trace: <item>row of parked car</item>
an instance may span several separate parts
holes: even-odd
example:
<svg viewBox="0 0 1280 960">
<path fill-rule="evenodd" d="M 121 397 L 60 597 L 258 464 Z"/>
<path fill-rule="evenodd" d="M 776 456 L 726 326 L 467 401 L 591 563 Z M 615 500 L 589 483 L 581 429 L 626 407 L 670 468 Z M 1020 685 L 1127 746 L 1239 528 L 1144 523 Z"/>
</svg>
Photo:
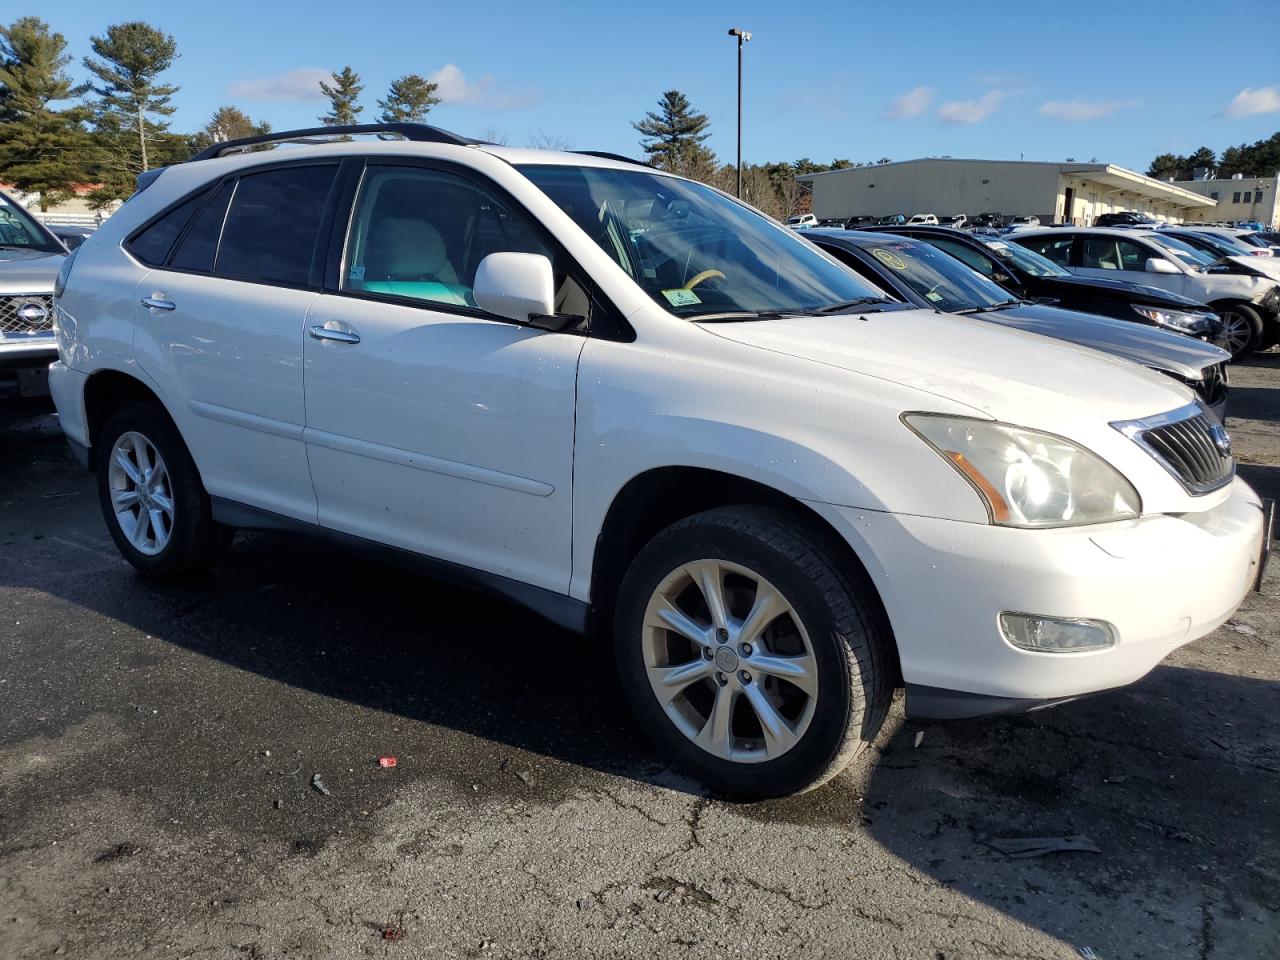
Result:
<svg viewBox="0 0 1280 960">
<path fill-rule="evenodd" d="M 1040 708 L 1135 681 L 1177 647 L 1220 627 L 1258 580 L 1270 547 L 1270 510 L 1236 474 L 1215 380 L 1229 354 L 1209 344 L 1221 321 L 1197 303 L 1154 288 L 1081 276 L 1015 242 L 988 243 L 940 225 L 796 233 L 708 186 L 610 156 L 502 148 L 420 124 L 382 124 L 283 132 L 214 145 L 188 162 L 143 175 L 137 194 L 61 264 L 54 286 L 58 354 L 48 380 L 64 433 L 81 464 L 94 470 L 104 521 L 121 554 L 145 576 L 172 576 L 217 562 L 235 527 L 295 530 L 420 561 L 433 575 L 505 597 L 612 646 L 623 690 L 641 726 L 671 759 L 719 793 L 758 798 L 809 789 L 834 775 L 873 741 L 900 686 L 908 716 L 947 719 Z M 446 620 L 477 627 L 431 632 L 433 610 L 422 613 L 431 642 L 463 644 L 489 670 L 503 667 L 486 649 L 484 600 L 459 590 Z M 248 149 L 274 139 L 293 146 L 264 152 Z"/>
<path fill-rule="evenodd" d="M 968 265 L 984 271 L 989 279 L 1010 273 L 1010 251 L 1024 248 L 1037 255 L 1036 273 L 1066 275 L 1075 283 L 1086 277 L 1116 289 L 1147 288 L 1143 296 L 1157 296 L 1163 308 L 1157 315 L 1129 319 L 1203 337 L 1202 330 L 1188 331 L 1186 314 L 1215 314 L 1222 325 L 1214 338 L 1237 359 L 1280 342 L 1277 284 L 1280 280 L 1280 234 L 1226 227 L 1126 223 L 1122 226 L 1081 227 L 1062 225 L 1037 229 L 1027 224 L 1011 231 L 962 230 L 924 223 L 859 226 L 857 230 L 885 230 L 938 242 L 954 256 L 969 250 Z M 972 259 L 977 250 L 1002 251 L 1009 269 L 997 270 L 989 265 L 990 255 Z M 1072 308 L 1115 315 L 1115 310 L 1086 303 Z M 1025 287 L 1011 291 L 1025 296 Z"/>
</svg>

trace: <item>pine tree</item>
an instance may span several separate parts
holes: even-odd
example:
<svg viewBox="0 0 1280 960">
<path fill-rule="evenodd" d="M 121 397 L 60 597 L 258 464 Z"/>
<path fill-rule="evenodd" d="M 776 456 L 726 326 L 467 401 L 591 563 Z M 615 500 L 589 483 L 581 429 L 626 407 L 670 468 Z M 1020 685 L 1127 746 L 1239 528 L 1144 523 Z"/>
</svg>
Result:
<svg viewBox="0 0 1280 960">
<path fill-rule="evenodd" d="M 694 113 L 688 100 L 680 91 L 672 90 L 664 93 L 660 99 L 658 112 L 648 112 L 642 121 L 633 122 L 633 127 L 645 137 L 641 144 L 651 163 L 663 170 L 674 172 L 695 168 L 702 170 L 715 163 L 714 154 L 702 144 L 708 137 L 709 120 L 704 114 Z"/>
<path fill-rule="evenodd" d="M 39 192 L 42 211 L 67 196 L 74 185 L 88 179 L 89 136 L 83 125 L 91 113 L 83 104 L 56 111 L 50 104 L 76 99 L 89 89 L 87 84 L 76 86 L 63 69 L 73 60 L 66 52 L 66 40 L 61 34 L 51 33 L 48 24 L 35 17 L 22 17 L 0 32 L 0 171 L 22 192 Z"/>
<path fill-rule="evenodd" d="M 340 72 L 331 74 L 333 85 L 320 81 L 320 88 L 330 102 L 330 112 L 319 119 L 327 126 L 353 125 L 357 123 L 357 116 L 364 108 L 356 103 L 364 87 L 359 77 L 348 64 Z"/>
<path fill-rule="evenodd" d="M 168 124 L 160 119 L 175 113 L 169 99 L 180 88 L 159 83 L 159 76 L 172 65 L 178 55 L 173 37 L 143 22 L 133 21 L 108 27 L 104 36 L 91 36 L 91 48 L 98 58 L 84 57 L 84 65 L 98 80 L 91 88 L 98 98 L 95 108 L 95 132 L 105 153 L 103 166 L 104 190 L 118 197 L 129 196 L 136 173 L 150 169 L 157 154 L 171 155 L 174 137 L 167 135 Z"/>
<path fill-rule="evenodd" d="M 268 122 L 254 123 L 249 116 L 235 106 L 225 105 L 218 108 L 203 129 L 191 138 L 191 152 L 197 152 L 211 145 L 228 140 L 270 133 L 272 128 Z"/>
<path fill-rule="evenodd" d="M 380 119 L 384 122 L 407 122 L 422 123 L 432 107 L 441 102 L 440 98 L 436 96 L 437 84 L 429 81 L 417 74 L 409 74 L 392 81 L 386 100 L 378 100 L 378 105 L 381 109 Z"/>
</svg>

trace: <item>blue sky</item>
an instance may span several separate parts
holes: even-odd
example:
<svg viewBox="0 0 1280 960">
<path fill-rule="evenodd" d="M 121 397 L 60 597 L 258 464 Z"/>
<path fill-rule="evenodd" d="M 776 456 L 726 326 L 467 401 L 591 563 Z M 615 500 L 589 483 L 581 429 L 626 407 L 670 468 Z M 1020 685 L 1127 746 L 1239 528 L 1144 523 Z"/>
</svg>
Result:
<svg viewBox="0 0 1280 960">
<path fill-rule="evenodd" d="M 711 147 L 727 162 L 735 151 L 735 46 L 726 29 L 737 24 L 755 34 L 746 49 L 744 160 L 907 158 L 930 155 L 1061 160 L 1097 158 L 1145 170 L 1153 154 L 1252 142 L 1280 130 L 1280 61 L 1261 43 L 1280 23 L 1280 0 L 1214 3 L 1211 15 L 1200 0 L 1091 3 L 826 2 L 785 3 L 645 2 L 446 3 L 361 0 L 174 2 L 15 0 L 0 20 L 35 13 L 67 37 L 78 59 L 88 51 L 89 36 L 111 23 L 140 18 L 175 35 L 181 56 L 168 78 L 180 86 L 173 129 L 193 131 L 222 103 L 232 103 L 279 128 L 311 125 L 326 106 L 317 96 L 316 75 L 349 63 L 365 80 L 363 119 L 373 119 L 390 79 L 411 71 L 438 78 L 447 100 L 432 112 L 436 123 L 468 135 L 502 134 L 514 145 L 524 145 L 540 130 L 575 147 L 638 154 L 637 136 L 630 126 L 669 88 L 681 89 L 712 121 Z"/>
</svg>

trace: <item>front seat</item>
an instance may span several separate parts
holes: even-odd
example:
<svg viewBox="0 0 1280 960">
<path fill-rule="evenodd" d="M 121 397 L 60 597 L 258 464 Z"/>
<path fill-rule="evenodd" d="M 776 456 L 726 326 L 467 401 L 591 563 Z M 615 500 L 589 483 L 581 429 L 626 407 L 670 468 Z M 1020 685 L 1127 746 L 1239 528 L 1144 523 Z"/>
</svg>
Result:
<svg viewBox="0 0 1280 960">
<path fill-rule="evenodd" d="M 427 221 L 403 217 L 389 217 L 377 224 L 370 232 L 361 289 L 366 291 L 471 306 L 475 306 L 470 289 L 458 282 L 457 274 L 447 255 L 446 245 L 439 231 Z"/>
</svg>

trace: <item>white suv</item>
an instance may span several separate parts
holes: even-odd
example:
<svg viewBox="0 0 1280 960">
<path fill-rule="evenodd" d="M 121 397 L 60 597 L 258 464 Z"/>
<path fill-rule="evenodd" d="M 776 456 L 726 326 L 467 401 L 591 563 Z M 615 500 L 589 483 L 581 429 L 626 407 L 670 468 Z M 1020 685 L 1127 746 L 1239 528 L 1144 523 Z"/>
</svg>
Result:
<svg viewBox="0 0 1280 960">
<path fill-rule="evenodd" d="M 512 598 L 560 624 L 612 639 L 624 688 L 641 723 L 667 753 L 721 793 L 758 797 L 804 790 L 833 775 L 876 735 L 897 685 L 904 685 L 908 714 L 944 719 L 1035 707 L 1136 681 L 1171 651 L 1224 623 L 1257 579 L 1265 545 L 1263 504 L 1235 474 L 1225 431 L 1184 386 L 1121 360 L 985 322 L 897 305 L 805 240 L 720 191 L 627 161 L 479 144 L 426 126 L 394 125 L 399 142 L 346 141 L 217 157 L 248 145 L 234 141 L 160 173 L 82 246 L 60 278 L 57 302 L 60 357 L 50 381 L 66 435 L 96 476 L 108 528 L 125 557 L 145 574 L 172 574 L 212 560 L 235 527 L 301 528 L 400 550 L 436 573 Z"/>
</svg>

